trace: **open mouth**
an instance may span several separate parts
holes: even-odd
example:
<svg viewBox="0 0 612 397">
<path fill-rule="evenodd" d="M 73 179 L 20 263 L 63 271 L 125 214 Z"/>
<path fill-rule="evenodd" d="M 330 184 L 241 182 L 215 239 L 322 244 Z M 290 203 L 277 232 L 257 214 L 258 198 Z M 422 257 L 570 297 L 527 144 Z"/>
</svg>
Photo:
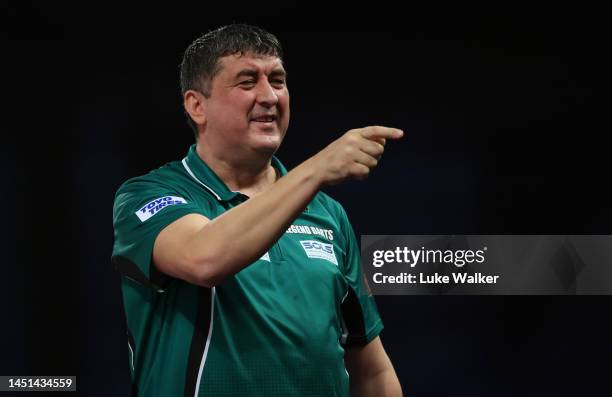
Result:
<svg viewBox="0 0 612 397">
<path fill-rule="evenodd" d="M 272 123 L 276 121 L 277 117 L 274 115 L 264 115 L 266 116 L 261 116 L 251 119 L 251 121 L 262 123 Z"/>
</svg>

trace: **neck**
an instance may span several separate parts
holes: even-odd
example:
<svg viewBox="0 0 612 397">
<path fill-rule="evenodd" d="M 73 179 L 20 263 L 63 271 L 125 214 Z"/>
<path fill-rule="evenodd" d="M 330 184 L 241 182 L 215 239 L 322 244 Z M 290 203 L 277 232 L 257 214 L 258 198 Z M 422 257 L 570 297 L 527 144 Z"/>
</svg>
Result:
<svg viewBox="0 0 612 397">
<path fill-rule="evenodd" d="M 239 191 L 244 194 L 251 197 L 259 193 L 276 181 L 277 177 L 276 171 L 271 165 L 271 157 L 260 156 L 254 156 L 248 159 L 234 159 L 229 156 L 224 156 L 214 151 L 204 140 L 199 140 L 196 145 L 196 151 L 198 155 L 215 173 L 226 185 L 231 191 Z"/>
</svg>

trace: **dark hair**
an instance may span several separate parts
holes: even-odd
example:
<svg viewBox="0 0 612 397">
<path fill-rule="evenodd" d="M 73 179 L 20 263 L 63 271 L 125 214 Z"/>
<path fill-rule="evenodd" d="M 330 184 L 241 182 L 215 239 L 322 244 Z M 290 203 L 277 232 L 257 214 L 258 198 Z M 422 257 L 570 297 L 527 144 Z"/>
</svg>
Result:
<svg viewBox="0 0 612 397">
<path fill-rule="evenodd" d="M 211 84 L 214 77 L 220 70 L 219 58 L 230 55 L 252 53 L 258 55 L 276 56 L 282 59 L 282 48 L 278 39 L 272 34 L 259 27 L 243 24 L 230 24 L 204 34 L 192 42 L 184 53 L 182 62 L 180 66 L 180 73 L 181 95 L 190 90 L 197 90 L 207 97 L 211 95 Z M 197 139 L 198 135 L 197 126 L 187 113 L 187 122 L 193 130 Z"/>
</svg>

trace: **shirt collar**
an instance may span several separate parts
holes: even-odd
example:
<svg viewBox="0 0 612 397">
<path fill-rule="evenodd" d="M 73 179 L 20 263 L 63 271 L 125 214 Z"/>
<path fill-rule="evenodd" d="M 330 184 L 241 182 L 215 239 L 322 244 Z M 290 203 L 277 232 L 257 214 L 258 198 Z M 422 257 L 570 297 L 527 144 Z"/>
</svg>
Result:
<svg viewBox="0 0 612 397">
<path fill-rule="evenodd" d="M 195 144 L 190 146 L 186 157 L 182 161 L 182 165 L 188 174 L 215 197 L 219 201 L 225 202 L 230 201 L 241 193 L 231 191 L 226 185 L 214 172 L 200 157 L 197 153 Z M 281 177 L 287 173 L 286 169 L 280 161 L 273 155 L 270 164 L 279 171 Z"/>
</svg>

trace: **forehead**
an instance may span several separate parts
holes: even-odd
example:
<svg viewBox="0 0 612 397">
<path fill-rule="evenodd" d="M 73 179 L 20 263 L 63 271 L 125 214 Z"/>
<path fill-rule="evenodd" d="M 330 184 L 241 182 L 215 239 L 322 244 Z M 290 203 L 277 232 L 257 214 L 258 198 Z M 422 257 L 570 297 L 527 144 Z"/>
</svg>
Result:
<svg viewBox="0 0 612 397">
<path fill-rule="evenodd" d="M 230 78 L 243 70 L 247 69 L 259 71 L 268 74 L 273 71 L 284 71 L 283 65 L 281 60 L 278 56 L 260 55 L 256 55 L 249 53 L 243 55 L 239 54 L 230 55 L 219 58 L 219 74 L 229 75 Z"/>
</svg>

